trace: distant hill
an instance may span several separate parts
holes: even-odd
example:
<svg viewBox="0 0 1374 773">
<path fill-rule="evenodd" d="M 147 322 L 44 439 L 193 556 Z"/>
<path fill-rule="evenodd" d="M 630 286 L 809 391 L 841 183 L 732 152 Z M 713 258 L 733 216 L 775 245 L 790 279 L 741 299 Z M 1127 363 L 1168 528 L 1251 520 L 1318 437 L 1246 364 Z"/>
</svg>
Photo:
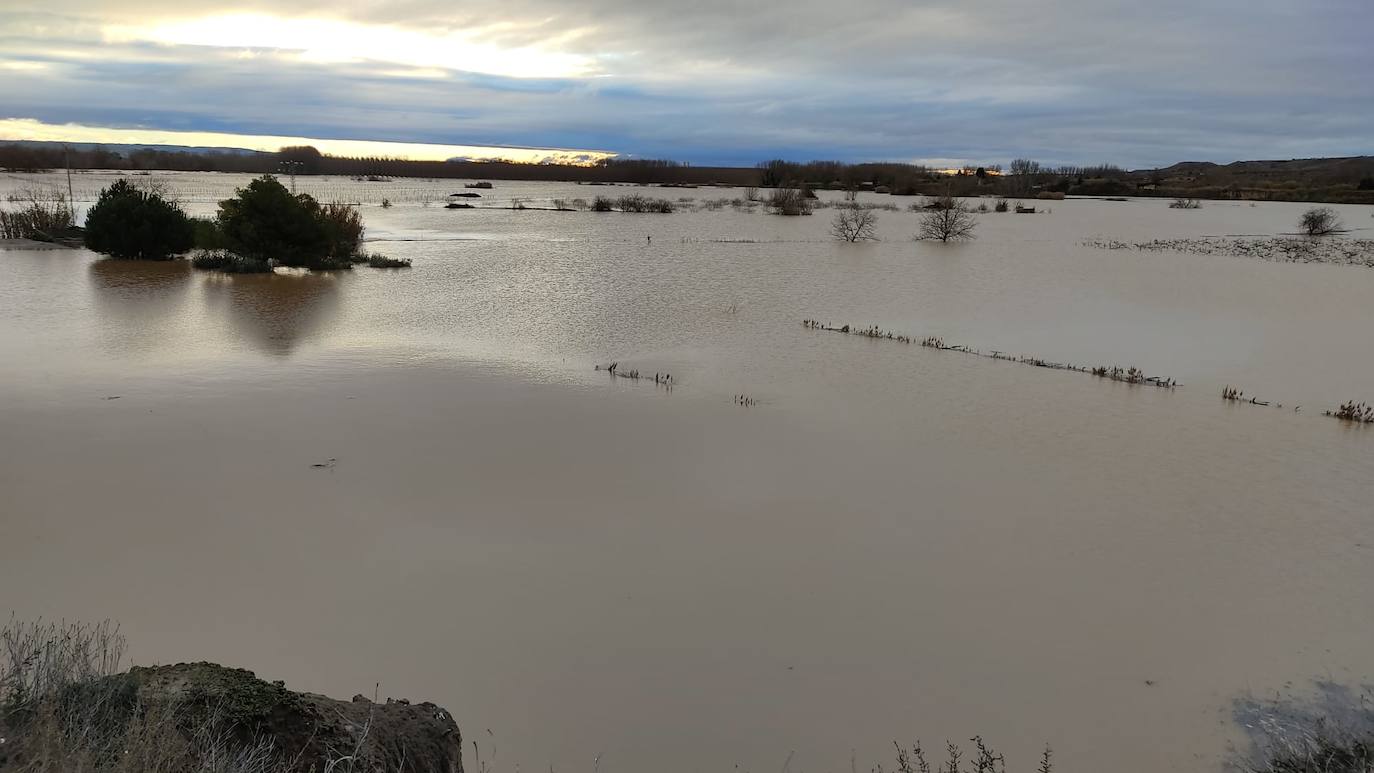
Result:
<svg viewBox="0 0 1374 773">
<path fill-rule="evenodd" d="M 1152 170 L 1141 170 L 1135 174 L 1155 172 L 1169 176 L 1202 175 L 1264 176 L 1292 178 L 1307 177 L 1336 180 L 1362 177 L 1374 173 L 1374 156 L 1356 156 L 1352 157 L 1240 161 L 1222 165 L 1210 162 L 1181 162 L 1168 167 Z"/>
<path fill-rule="evenodd" d="M 1183 162 L 1154 170 L 1136 170 L 1129 174 L 1129 182 L 1158 191 L 1157 195 L 1189 195 L 1202 198 L 1278 199 L 1374 203 L 1374 156 L 1240 161 L 1227 164 L 1204 162 Z"/>
<path fill-rule="evenodd" d="M 141 151 L 149 151 L 175 153 L 237 155 L 249 156 L 272 155 L 271 153 L 243 148 L 138 144 L 62 142 L 26 140 L 0 140 L 0 144 L 16 146 L 29 149 L 61 152 L 65 148 L 82 151 L 93 151 L 98 150 L 125 155 Z"/>
</svg>

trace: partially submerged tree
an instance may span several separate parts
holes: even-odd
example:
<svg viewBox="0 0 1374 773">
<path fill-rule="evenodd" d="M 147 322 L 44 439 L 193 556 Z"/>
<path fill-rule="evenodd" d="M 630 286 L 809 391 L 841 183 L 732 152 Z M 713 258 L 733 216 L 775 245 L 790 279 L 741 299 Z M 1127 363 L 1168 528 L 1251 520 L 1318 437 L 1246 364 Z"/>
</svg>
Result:
<svg viewBox="0 0 1374 773">
<path fill-rule="evenodd" d="M 268 271 L 275 265 L 321 270 L 347 269 L 358 263 L 374 264 L 373 257 L 360 252 L 364 228 L 360 212 L 351 205 L 340 203 L 321 205 L 307 194 L 293 195 L 271 175 L 264 175 L 238 190 L 235 197 L 222 201 L 213 228 L 204 225 L 197 237 L 199 244 L 210 251 L 196 257 L 192 263 L 198 267 L 230 271 Z"/>
<path fill-rule="evenodd" d="M 1341 229 L 1341 223 L 1335 211 L 1328 207 L 1314 207 L 1304 212 L 1300 220 L 1300 227 L 1305 234 L 1312 236 L 1328 235 Z"/>
<path fill-rule="evenodd" d="M 920 222 L 917 239 L 943 241 L 973 239 L 977 220 L 965 203 L 947 195 L 937 198 L 926 210 Z"/>
<path fill-rule="evenodd" d="M 876 239 L 876 226 L 878 218 L 875 211 L 854 205 L 849 205 L 838 208 L 832 221 L 830 231 L 835 238 L 848 242 L 853 242 Z"/>
<path fill-rule="evenodd" d="M 308 195 L 293 196 L 273 175 L 265 175 L 252 181 L 232 198 L 220 202 L 217 222 L 230 252 L 242 257 L 260 261 L 274 260 L 281 265 L 311 268 L 330 268 L 331 240 L 318 203 Z"/>
<path fill-rule="evenodd" d="M 188 251 L 194 246 L 195 232 L 192 222 L 178 204 L 165 198 L 156 191 L 141 189 L 122 177 L 103 191 L 87 215 L 84 237 L 86 246 L 93 251 L 124 259 L 165 260 Z"/>
</svg>

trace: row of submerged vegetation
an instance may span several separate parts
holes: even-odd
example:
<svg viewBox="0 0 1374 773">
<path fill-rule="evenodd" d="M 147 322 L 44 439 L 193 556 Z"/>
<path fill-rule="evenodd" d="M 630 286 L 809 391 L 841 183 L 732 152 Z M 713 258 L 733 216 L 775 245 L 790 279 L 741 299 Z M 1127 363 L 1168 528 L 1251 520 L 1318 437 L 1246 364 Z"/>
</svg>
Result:
<svg viewBox="0 0 1374 773">
<path fill-rule="evenodd" d="M 903 344 L 918 344 L 923 347 L 1034 366 L 1048 369 L 1081 372 L 1112 381 L 1171 389 L 1177 388 L 1180 384 L 1174 379 L 1146 375 L 1141 369 L 1135 367 L 1105 366 L 1087 366 L 1051 361 L 1039 357 L 1012 355 L 996 350 L 986 352 L 964 345 L 947 344 L 942 337 L 933 336 L 917 339 L 911 336 L 881 329 L 877 326 L 861 327 L 850 325 L 836 325 L 806 318 L 802 323 L 806 329 L 891 341 Z"/>
<path fill-rule="evenodd" d="M 883 329 L 877 326 L 861 327 L 848 324 L 836 325 L 805 318 L 802 323 L 806 329 L 881 340 L 910 345 L 914 343 L 927 348 L 1022 364 L 1049 369 L 1085 373 L 1102 379 L 1136 385 L 1151 386 L 1173 390 L 1181 385 L 1173 378 L 1150 376 L 1138 367 L 1102 366 L 1088 366 L 1052 361 L 1034 356 L 1012 355 L 998 350 L 984 351 L 965 345 L 949 344 L 941 336 L 929 336 L 918 339 L 912 336 Z M 1363 402 L 1348 401 L 1336 409 L 1323 411 L 1322 415 L 1357 424 L 1367 425 L 1374 424 L 1374 406 Z M 1226 385 L 1220 394 L 1225 401 L 1264 406 L 1270 406 L 1272 402 L 1248 396 L 1238 388 Z M 1294 406 L 1294 412 L 1298 411 L 1301 406 Z M 1284 408 L 1280 402 L 1276 407 Z"/>
<path fill-rule="evenodd" d="M 307 194 L 293 194 L 272 175 L 263 175 L 237 191 L 234 197 L 220 201 L 215 218 L 192 218 L 162 190 L 155 187 L 141 187 L 123 178 L 105 188 L 87 215 L 83 241 L 89 249 L 119 259 L 168 260 L 193 251 L 192 264 L 198 268 L 237 273 L 267 273 L 280 266 L 316 271 L 350 269 L 358 263 L 381 268 L 409 267 L 409 262 L 366 253 L 361 248 L 365 229 L 360 212 L 350 204 L 335 202 L 322 204 Z"/>
</svg>

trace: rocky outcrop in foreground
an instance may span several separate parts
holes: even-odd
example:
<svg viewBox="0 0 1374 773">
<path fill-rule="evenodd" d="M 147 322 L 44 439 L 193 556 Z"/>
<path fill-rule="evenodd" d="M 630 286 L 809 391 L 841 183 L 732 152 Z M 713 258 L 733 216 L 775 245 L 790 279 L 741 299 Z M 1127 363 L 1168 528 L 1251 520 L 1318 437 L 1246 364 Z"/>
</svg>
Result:
<svg viewBox="0 0 1374 773">
<path fill-rule="evenodd" d="M 380 704 L 360 695 L 347 702 L 286 689 L 283 682 L 264 682 L 249 671 L 204 662 L 133 668 L 126 672 L 72 683 L 40 701 L 25 703 L 0 720 L 0 773 L 10 770 L 53 772 L 79 768 L 96 771 L 159 771 L 185 769 L 217 769 L 210 760 L 237 760 L 232 769 L 269 773 L 302 773 L 349 770 L 358 773 L 462 773 L 461 734 L 452 716 L 437 704 L 390 700 Z"/>
<path fill-rule="evenodd" d="M 352 769 L 371 771 L 411 770 L 438 773 L 462 773 L 460 729 L 448 711 L 430 702 L 412 704 L 405 700 L 376 703 L 360 694 L 347 702 L 309 693 L 288 691 L 282 683 L 261 681 L 252 672 L 208 663 L 192 663 L 153 667 L 135 667 L 128 672 L 144 705 L 170 701 L 190 711 L 215 711 L 239 739 L 270 738 L 277 753 L 299 771 L 320 770 L 323 761 L 356 754 Z"/>
</svg>

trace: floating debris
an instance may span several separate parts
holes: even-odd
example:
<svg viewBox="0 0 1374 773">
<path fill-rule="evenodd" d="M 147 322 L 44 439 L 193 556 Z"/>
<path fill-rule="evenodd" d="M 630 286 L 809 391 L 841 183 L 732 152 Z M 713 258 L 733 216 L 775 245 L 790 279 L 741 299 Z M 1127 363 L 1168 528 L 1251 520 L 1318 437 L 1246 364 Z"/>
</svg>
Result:
<svg viewBox="0 0 1374 773">
<path fill-rule="evenodd" d="M 747 407 L 753 407 L 758 404 L 756 399 L 744 394 L 739 394 L 734 396 L 734 401 L 736 405 Z"/>
<path fill-rule="evenodd" d="M 1269 406 L 1271 402 L 1261 400 L 1253 396 L 1247 399 L 1243 391 L 1228 385 L 1222 389 L 1222 396 L 1223 400 L 1246 403 L 1254 405 L 1265 406 Z M 1281 403 L 1278 407 L 1282 407 Z"/>
<path fill-rule="evenodd" d="M 335 465 L 337 461 L 335 458 L 330 458 L 323 462 L 313 463 L 312 462 L 311 467 L 317 469 L 332 469 Z"/>
<path fill-rule="evenodd" d="M 1224 237 L 1202 237 L 1132 242 L 1124 242 L 1116 240 L 1093 239 L 1080 242 L 1080 246 L 1111 250 L 1168 251 L 1201 255 L 1222 255 L 1253 258 L 1274 262 L 1303 263 L 1326 263 L 1361 266 L 1374 268 L 1374 240 L 1366 239 L 1295 237 L 1248 238 Z"/>
<path fill-rule="evenodd" d="M 1341 405 L 1337 411 L 1324 411 L 1323 415 L 1340 419 L 1345 421 L 1364 424 L 1374 424 L 1374 407 L 1363 402 L 1350 401 Z"/>
<path fill-rule="evenodd" d="M 995 350 L 986 353 L 965 345 L 948 345 L 942 337 L 931 336 L 919 340 L 919 345 L 923 347 L 1012 362 L 1044 368 L 1080 372 L 1115 381 L 1173 389 L 1180 385 L 1175 379 L 1146 375 L 1141 369 L 1134 367 L 1081 366 L 1070 363 L 1062 363 L 1029 356 L 1014 356 Z M 916 341 L 911 336 L 883 330 L 876 326 L 858 328 L 847 324 L 839 326 L 805 318 L 802 325 L 809 329 L 894 341 L 899 343 L 910 344 Z"/>
</svg>

